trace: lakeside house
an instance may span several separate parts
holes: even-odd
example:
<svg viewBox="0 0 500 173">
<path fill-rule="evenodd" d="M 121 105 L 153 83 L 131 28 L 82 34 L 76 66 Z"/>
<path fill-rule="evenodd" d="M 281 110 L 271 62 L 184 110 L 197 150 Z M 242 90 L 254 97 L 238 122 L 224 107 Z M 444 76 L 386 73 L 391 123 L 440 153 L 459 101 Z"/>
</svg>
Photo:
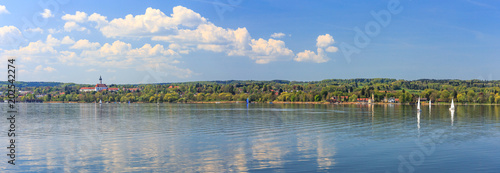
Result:
<svg viewBox="0 0 500 173">
<path fill-rule="evenodd" d="M 357 102 L 370 102 L 371 99 L 369 98 L 357 98 Z"/>
<path fill-rule="evenodd" d="M 348 98 L 349 100 L 349 96 L 333 96 L 330 98 L 331 102 L 344 102 L 349 101 Z"/>
<path fill-rule="evenodd" d="M 25 96 L 27 94 L 33 94 L 33 91 L 19 91 L 19 96 Z"/>
<path fill-rule="evenodd" d="M 80 87 L 80 92 L 85 92 L 96 91 L 95 88 L 96 87 L 82 87 L 81 89 Z"/>
<path fill-rule="evenodd" d="M 108 91 L 112 91 L 110 92 L 119 91 L 119 88 L 108 88 L 104 90 Z"/>
<path fill-rule="evenodd" d="M 386 102 L 391 103 L 397 103 L 399 101 L 400 100 L 393 97 L 390 98 L 386 100 L 388 101 Z M 396 101 L 397 99 L 398 101 Z"/>
<path fill-rule="evenodd" d="M 375 98 L 374 100 L 374 94 L 372 94 L 371 98 L 357 98 L 357 102 L 365 102 L 370 103 L 368 104 L 374 103 Z"/>
</svg>

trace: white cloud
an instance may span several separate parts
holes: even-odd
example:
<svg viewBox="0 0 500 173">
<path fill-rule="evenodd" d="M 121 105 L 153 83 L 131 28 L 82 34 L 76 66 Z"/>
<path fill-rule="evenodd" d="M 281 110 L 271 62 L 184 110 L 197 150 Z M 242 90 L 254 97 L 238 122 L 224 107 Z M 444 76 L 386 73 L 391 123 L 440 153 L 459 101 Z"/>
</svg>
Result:
<svg viewBox="0 0 500 173">
<path fill-rule="evenodd" d="M 76 42 L 69 37 L 70 36 L 66 36 L 61 40 L 59 40 L 55 38 L 50 34 L 47 37 L 46 42 L 49 46 L 54 47 L 58 46 L 62 44 L 72 44 Z"/>
<path fill-rule="evenodd" d="M 242 56 L 245 55 L 245 51 L 249 48 L 249 44 L 251 39 L 250 35 L 246 28 L 239 28 L 235 30 L 231 29 L 226 29 L 218 27 L 211 23 L 199 25 L 195 30 L 187 29 L 183 29 L 178 31 L 176 35 L 158 36 L 152 37 L 152 40 L 159 41 L 164 41 L 174 43 L 179 43 L 187 45 L 196 45 L 198 49 L 209 50 L 216 52 L 221 52 L 222 49 L 230 56 L 238 55 Z"/>
<path fill-rule="evenodd" d="M 69 65 L 75 65 L 75 61 L 76 61 L 78 56 L 77 55 L 75 52 L 67 51 L 61 51 L 59 55 L 57 55 L 57 59 L 60 61 L 58 62 Z"/>
<path fill-rule="evenodd" d="M 129 69 L 134 69 L 138 71 L 144 71 L 146 67 L 160 65 L 159 68 L 169 73 L 168 75 L 180 78 L 185 78 L 195 74 L 190 69 L 178 67 L 174 65 L 181 63 L 176 59 L 180 57 L 177 52 L 160 44 L 153 45 L 145 44 L 141 47 L 133 48 L 131 44 L 123 42 L 118 40 L 112 43 L 106 43 L 102 45 L 96 42 L 91 42 L 87 40 L 79 40 L 75 43 L 68 35 L 60 40 L 49 34 L 45 41 L 30 42 L 27 46 L 11 50 L 3 50 L 2 57 L 15 56 L 21 59 L 25 62 L 33 63 L 37 64 L 35 71 L 38 72 L 44 71 L 51 72 L 57 71 L 53 65 L 73 65 L 89 67 L 100 67 L 94 69 L 107 68 L 111 68 L 111 72 L 116 72 L 116 68 Z M 68 44 L 74 42 L 71 49 L 83 49 L 74 51 L 57 51 L 64 44 Z"/>
<path fill-rule="evenodd" d="M 44 71 L 51 72 L 56 71 L 56 69 L 52 67 L 45 67 L 44 69 L 42 65 L 38 65 L 37 67 L 36 65 L 34 72 L 38 72 L 43 70 Z"/>
<path fill-rule="evenodd" d="M 306 62 L 323 63 L 329 61 L 328 57 L 327 57 L 321 48 L 319 48 L 317 49 L 318 53 L 317 55 L 315 52 L 308 50 L 306 50 L 303 52 L 298 53 L 296 58 L 294 58 L 295 61 L 300 62 Z"/>
<path fill-rule="evenodd" d="M 222 52 L 226 50 L 226 46 L 222 45 L 210 44 L 199 44 L 198 46 L 197 44 L 197 49 L 210 51 L 215 52 Z"/>
<path fill-rule="evenodd" d="M 63 20 L 76 22 L 78 23 L 82 23 L 86 21 L 87 21 L 87 14 L 84 12 L 76 11 L 75 15 L 67 14 L 63 16 L 62 17 Z"/>
<path fill-rule="evenodd" d="M 35 67 L 35 72 L 38 72 L 43 70 L 44 71 L 51 72 L 56 71 L 56 69 L 52 67 L 45 67 L 44 69 L 42 65 L 39 65 Z"/>
<path fill-rule="evenodd" d="M 17 50 L 8 50 L 4 51 L 4 53 L 9 54 L 31 55 L 34 55 L 48 53 L 57 53 L 57 51 L 50 45 L 41 41 L 36 41 L 38 42 L 31 42 L 27 45 L 29 46 L 21 47 Z"/>
<path fill-rule="evenodd" d="M 24 70 L 19 70 L 19 75 L 20 73 L 22 77 L 23 76 L 29 74 L 29 72 L 28 71 L 23 69 Z"/>
<path fill-rule="evenodd" d="M 84 50 L 81 54 L 81 61 L 88 65 L 95 65 L 105 67 L 115 67 L 127 69 L 130 68 L 134 68 L 138 71 L 143 71 L 151 68 L 148 67 L 157 67 L 159 73 L 167 73 L 170 75 L 180 78 L 188 77 L 194 74 L 190 69 L 184 69 L 173 65 L 179 62 L 176 58 L 179 58 L 178 53 L 171 49 L 167 48 L 159 44 L 154 45 L 146 44 L 138 48 L 134 48 L 128 43 L 127 43 L 118 40 L 110 44 L 106 42 L 103 46 L 96 50 Z"/>
<path fill-rule="evenodd" d="M 75 16 L 80 16 L 79 21 L 87 21 L 97 23 L 96 28 L 99 29 L 104 36 L 113 38 L 120 37 L 150 38 L 154 41 L 162 41 L 171 43 L 168 47 L 177 54 L 187 54 L 193 50 L 203 50 L 215 52 L 223 52 L 229 56 L 248 56 L 253 59 L 258 63 L 268 63 L 282 57 L 293 56 L 293 52 L 284 46 L 284 41 L 271 39 L 267 41 L 258 39 L 253 42 L 249 32 L 245 27 L 234 29 L 218 27 L 199 14 L 185 7 L 177 6 L 172 9 L 172 14 L 168 15 L 157 9 L 147 8 L 144 14 L 134 15 L 130 14 L 122 18 L 118 18 L 107 20 L 107 17 L 95 13 L 84 19 L 86 13 L 82 12 L 78 12 L 74 15 L 65 15 L 64 19 L 68 20 L 77 21 Z M 82 28 L 75 22 L 64 25 L 66 30 L 84 30 L 87 28 Z M 285 33 L 274 33 L 272 37 L 284 37 Z M 261 49 L 257 46 L 268 46 L 267 50 Z M 265 45 L 255 45 L 260 44 L 265 42 Z M 95 52 L 84 52 L 90 54 Z"/>
<path fill-rule="evenodd" d="M 21 32 L 17 27 L 13 26 L 2 26 L 4 27 L 0 27 L 0 45 L 4 45 L 13 44 L 24 40 L 23 36 Z"/>
<path fill-rule="evenodd" d="M 36 65 L 35 71 L 39 71 L 43 69 L 43 66 L 42 65 L 38 65 L 37 67 Z"/>
<path fill-rule="evenodd" d="M 50 35 L 48 35 L 46 41 L 44 42 L 40 40 L 35 42 L 31 42 L 26 46 L 22 47 L 22 46 L 17 49 L 7 50 L 3 51 L 1 56 L 5 57 L 14 56 L 23 60 L 23 62 L 27 62 L 40 63 L 43 61 L 48 62 L 52 62 L 56 60 L 58 55 L 58 51 L 53 47 L 60 45 L 60 41 Z"/>
<path fill-rule="evenodd" d="M 275 40 L 273 39 L 265 40 L 261 38 L 257 40 L 252 39 L 251 43 L 252 51 L 251 56 L 250 54 L 251 59 L 255 60 L 257 64 L 265 64 L 270 62 L 273 61 L 279 60 L 280 58 L 284 58 L 288 59 L 294 56 L 293 51 L 287 48 L 286 47 L 284 42 L 280 40 Z"/>
<path fill-rule="evenodd" d="M 168 46 L 169 48 L 170 49 L 171 49 L 181 54 L 189 54 L 190 51 L 188 47 L 184 45 L 185 46 L 178 45 L 180 44 L 172 43 Z M 201 49 L 203 48 L 198 48 Z"/>
<path fill-rule="evenodd" d="M 93 72 L 98 71 L 98 70 L 91 68 L 93 69 L 89 69 L 85 71 L 87 72 Z"/>
<path fill-rule="evenodd" d="M 146 66 L 139 68 L 142 69 L 148 69 L 152 70 L 153 74 L 150 75 L 154 76 L 152 77 L 158 80 L 160 78 L 159 77 L 163 76 L 165 77 L 171 75 L 175 76 L 179 78 L 188 78 L 195 74 L 197 74 L 192 71 L 193 70 L 180 68 L 179 67 L 168 64 L 162 63 L 158 63 L 160 64 L 147 64 Z"/>
<path fill-rule="evenodd" d="M 50 32 L 48 33 L 52 34 L 61 32 L 62 31 L 58 30 L 52 28 L 47 30 Z"/>
<path fill-rule="evenodd" d="M 332 36 L 328 34 L 324 34 L 326 35 L 322 35 L 318 36 L 317 41 L 317 42 L 316 46 L 320 48 L 325 48 L 334 43 L 334 40 Z"/>
<path fill-rule="evenodd" d="M 322 63 L 327 62 L 330 60 L 327 56 L 325 52 L 337 52 L 338 48 L 330 45 L 334 44 L 334 40 L 332 36 L 328 34 L 324 34 L 326 35 L 322 35 L 318 36 L 316 45 L 317 49 L 317 55 L 314 51 L 306 50 L 302 52 L 298 53 L 294 60 L 298 62 L 307 62 Z"/>
<path fill-rule="evenodd" d="M 89 40 L 83 39 L 82 40 L 78 40 L 74 45 L 69 48 L 72 49 L 92 49 L 94 50 L 98 48 L 99 46 L 100 48 L 100 43 L 96 42 L 90 42 Z"/>
<path fill-rule="evenodd" d="M 173 13 L 169 16 L 157 9 L 148 8 L 144 14 L 138 15 L 128 15 L 123 18 L 112 19 L 109 23 L 102 17 L 95 16 L 93 21 L 102 21 L 100 31 L 107 37 L 135 37 L 140 38 L 145 37 L 149 37 L 154 41 L 162 41 L 171 43 L 168 47 L 180 54 L 187 54 L 191 50 L 203 50 L 215 52 L 223 52 L 229 56 L 247 56 L 261 64 L 268 63 L 285 57 L 289 58 L 293 57 L 294 52 L 285 47 L 284 41 L 271 39 L 267 40 L 259 39 L 252 39 L 247 29 L 243 27 L 235 29 L 225 28 L 220 27 L 210 22 L 199 14 L 187 8 L 181 6 L 173 7 Z M 284 37 L 285 33 L 275 33 L 272 37 Z"/>
<path fill-rule="evenodd" d="M 29 28 L 24 31 L 31 32 L 37 32 L 42 33 L 45 31 L 39 27 L 35 28 Z"/>
<path fill-rule="evenodd" d="M 0 5 L 0 14 L 9 14 L 10 13 L 6 8 L 6 6 L 2 5 Z"/>
<path fill-rule="evenodd" d="M 79 25 L 75 22 L 71 21 L 70 22 L 66 22 L 64 26 L 64 30 L 68 32 L 70 32 L 74 30 L 79 31 L 85 31 L 86 29 L 86 28 Z"/>
<path fill-rule="evenodd" d="M 200 15 L 191 10 L 181 6 L 177 6 L 173 8 L 173 12 L 170 17 L 166 15 L 158 9 L 147 8 L 144 15 L 138 15 L 134 16 L 130 14 L 123 18 L 119 18 L 111 20 L 108 24 L 100 29 L 103 34 L 107 37 L 137 37 L 146 36 L 151 34 L 158 33 L 170 30 L 176 30 L 180 27 L 195 27 L 208 21 Z"/>
<path fill-rule="evenodd" d="M 46 43 L 50 46 L 59 46 L 61 43 L 61 41 L 55 38 L 50 34 L 49 34 L 46 39 Z"/>
<path fill-rule="evenodd" d="M 56 71 L 56 69 L 51 67 L 47 67 L 43 69 L 44 71 L 51 72 Z"/>
<path fill-rule="evenodd" d="M 279 32 L 281 33 L 274 33 L 270 36 L 273 38 L 281 38 L 285 36 L 286 36 L 286 34 Z"/>
<path fill-rule="evenodd" d="M 72 44 L 76 42 L 68 36 L 66 36 L 62 39 L 61 44 Z"/>
<path fill-rule="evenodd" d="M 45 11 L 39 14 L 44 18 L 47 18 L 54 17 L 54 16 L 51 11 L 52 10 L 46 9 L 43 10 Z"/>
<path fill-rule="evenodd" d="M 326 52 L 331 52 L 331 53 L 339 51 L 338 50 L 338 48 L 333 46 L 330 46 L 326 48 Z"/>
<path fill-rule="evenodd" d="M 153 47 L 149 44 L 145 44 L 143 47 L 135 49 L 130 50 L 127 54 L 127 55 L 137 57 L 145 57 L 164 56 L 173 56 L 178 54 L 174 51 L 170 49 L 166 49 L 161 45 L 158 44 Z"/>
<path fill-rule="evenodd" d="M 112 43 L 113 44 L 105 43 L 99 50 L 100 56 L 104 57 L 109 56 L 126 54 L 130 49 L 131 51 L 131 44 L 127 43 L 118 40 Z"/>
<path fill-rule="evenodd" d="M 88 21 L 96 22 L 97 24 L 96 28 L 98 28 L 104 26 L 108 24 L 107 17 L 96 13 L 94 13 L 88 17 Z"/>
</svg>

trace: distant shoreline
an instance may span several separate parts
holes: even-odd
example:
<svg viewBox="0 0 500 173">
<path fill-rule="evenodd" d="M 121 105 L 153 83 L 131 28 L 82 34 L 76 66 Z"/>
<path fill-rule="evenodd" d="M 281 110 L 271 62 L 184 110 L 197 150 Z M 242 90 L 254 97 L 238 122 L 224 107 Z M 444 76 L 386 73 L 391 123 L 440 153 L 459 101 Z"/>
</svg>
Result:
<svg viewBox="0 0 500 173">
<path fill-rule="evenodd" d="M 369 104 L 378 105 L 415 105 L 417 104 L 405 103 L 387 103 L 377 102 L 373 103 L 359 102 L 339 102 L 335 103 L 325 102 L 288 102 L 278 101 L 276 102 L 252 102 L 251 104 L 257 103 L 258 104 L 304 104 L 327 105 L 371 105 Z M 195 102 L 187 102 L 183 103 L 179 102 L 173 102 L 171 103 L 165 102 L 159 103 L 162 104 L 246 104 L 246 102 L 244 101 L 199 101 Z M 42 102 L 45 103 L 67 103 L 74 104 L 76 103 L 91 104 L 95 102 L 75 102 L 71 101 L 67 102 L 59 101 L 49 101 L 47 102 Z M 500 105 L 500 104 L 496 104 L 474 103 L 455 103 L 455 105 Z M 444 103 L 438 102 L 440 103 L 431 103 L 434 105 L 450 105 L 451 103 Z M 150 102 L 130 102 L 133 104 L 145 104 Z M 428 105 L 427 101 L 420 104 L 423 105 Z M 102 103 L 105 104 L 110 104 L 108 103 Z M 22 103 L 26 103 L 24 102 L 19 102 Z M 114 103 L 116 102 L 112 102 L 110 103 Z"/>
</svg>

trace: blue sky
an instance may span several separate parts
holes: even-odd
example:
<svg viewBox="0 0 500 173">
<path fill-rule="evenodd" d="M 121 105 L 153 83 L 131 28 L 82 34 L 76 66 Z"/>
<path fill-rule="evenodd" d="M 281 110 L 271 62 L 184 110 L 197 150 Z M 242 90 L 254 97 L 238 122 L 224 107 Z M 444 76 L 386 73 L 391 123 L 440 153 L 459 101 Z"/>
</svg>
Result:
<svg viewBox="0 0 500 173">
<path fill-rule="evenodd" d="M 444 79 L 471 79 L 500 80 L 500 43 L 500 2 L 492 0 L 479 1 L 469 0 L 440 1 L 424 0 L 415 1 L 405 0 L 359 1 L 338 0 L 320 1 L 276 0 L 195 0 L 149 1 L 91 1 L 51 0 L 30 2 L 0 1 L 0 48 L 1 64 L 5 65 L 8 57 L 17 57 L 17 81 L 48 81 L 86 83 L 96 83 L 99 74 L 107 84 L 174 82 L 220 80 L 270 80 L 277 79 L 307 81 L 337 78 L 391 78 L 412 80 L 425 78 Z"/>
</svg>

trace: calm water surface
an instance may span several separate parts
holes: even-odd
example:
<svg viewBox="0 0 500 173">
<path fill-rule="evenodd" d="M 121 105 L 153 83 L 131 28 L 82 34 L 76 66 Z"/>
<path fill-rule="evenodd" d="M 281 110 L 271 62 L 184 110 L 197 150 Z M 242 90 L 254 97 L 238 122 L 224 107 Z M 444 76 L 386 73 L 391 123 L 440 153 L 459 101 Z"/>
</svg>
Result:
<svg viewBox="0 0 500 173">
<path fill-rule="evenodd" d="M 249 104 L 203 104 L 105 104 L 101 106 L 94 104 L 20 104 L 20 113 L 17 117 L 16 125 L 17 135 L 16 139 L 17 147 L 16 166 L 8 165 L 6 157 L 8 140 L 6 132 L 0 136 L 1 157 L 0 172 L 21 172 L 413 172 L 500 172 L 500 106 L 458 106 L 452 116 L 447 106 L 434 105 L 430 111 L 426 105 L 418 115 L 415 106 L 385 105 L 366 106 L 360 105 L 305 105 Z M 5 132 L 8 121 L 5 119 L 0 121 Z M 2 104 L 2 111 L 6 112 L 6 105 Z"/>
</svg>

